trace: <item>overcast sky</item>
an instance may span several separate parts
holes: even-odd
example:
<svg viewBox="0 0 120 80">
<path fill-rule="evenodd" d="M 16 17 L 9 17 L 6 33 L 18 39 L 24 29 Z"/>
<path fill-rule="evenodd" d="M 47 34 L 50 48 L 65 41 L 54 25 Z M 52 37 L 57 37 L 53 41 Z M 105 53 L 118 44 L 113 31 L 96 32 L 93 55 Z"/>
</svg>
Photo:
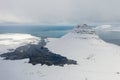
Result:
<svg viewBox="0 0 120 80">
<path fill-rule="evenodd" d="M 11 24 L 17 23 L 24 24 L 70 24 L 87 23 L 119 23 L 120 19 L 120 0 L 0 0 L 0 24 Z"/>
</svg>

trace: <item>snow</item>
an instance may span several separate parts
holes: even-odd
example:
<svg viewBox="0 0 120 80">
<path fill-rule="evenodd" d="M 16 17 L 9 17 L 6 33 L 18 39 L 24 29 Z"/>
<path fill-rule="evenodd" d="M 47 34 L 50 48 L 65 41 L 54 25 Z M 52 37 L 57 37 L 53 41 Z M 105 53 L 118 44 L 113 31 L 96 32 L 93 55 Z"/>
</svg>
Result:
<svg viewBox="0 0 120 80">
<path fill-rule="evenodd" d="M 102 26 L 98 26 L 94 29 L 97 31 L 110 32 L 120 32 L 120 27 L 119 26 L 109 25 L 100 25 Z"/>
<path fill-rule="evenodd" d="M 87 34 L 76 33 L 70 32 L 61 38 L 57 40 L 55 40 L 49 39 L 52 40 L 48 43 L 47 47 L 53 52 L 55 52 L 68 57 L 69 58 L 78 61 L 78 66 L 77 66 L 75 71 L 74 69 L 70 72 L 67 73 L 72 73 L 72 75 L 69 75 L 69 80 L 74 80 L 72 79 L 79 80 L 118 80 L 120 79 L 120 75 L 116 73 L 118 72 L 119 74 L 120 70 L 120 63 L 119 65 L 120 59 L 120 47 L 116 45 L 107 43 L 102 40 L 95 34 Z M 64 78 L 63 80 L 65 80 Z M 80 76 L 77 76 L 78 75 Z"/>
<path fill-rule="evenodd" d="M 53 52 L 65 56 L 70 59 L 76 60 L 78 63 L 78 65 L 65 65 L 64 67 L 56 66 L 50 66 L 42 65 L 44 66 L 39 65 L 35 65 L 35 66 L 32 65 L 27 63 L 28 61 L 27 59 L 23 60 L 9 61 L 11 60 L 4 60 L 0 59 L 0 79 L 3 80 L 120 80 L 120 47 L 116 45 L 107 43 L 102 40 L 95 34 L 83 33 L 83 34 L 72 31 L 71 32 L 60 38 L 48 38 L 46 47 Z M 3 47 L 3 49 L 5 48 L 7 47 Z"/>
<path fill-rule="evenodd" d="M 15 33 L 8 33 L 6 34 L 0 34 L 0 54 L 3 53 L 7 52 L 9 48 L 10 49 L 15 49 L 20 46 L 22 46 L 28 44 L 38 44 L 39 43 L 41 39 L 37 37 L 33 36 L 29 34 L 25 34 Z"/>
<path fill-rule="evenodd" d="M 35 37 L 29 34 L 19 34 L 15 33 L 17 34 L 7 33 L 9 34 L 0 34 L 0 45 L 3 44 L 4 45 L 8 45 L 21 44 L 29 44 L 29 43 L 33 44 L 37 44 L 38 43 L 40 39 L 37 37 Z"/>
<path fill-rule="evenodd" d="M 112 25 L 102 25 L 95 28 L 99 30 L 103 29 L 107 29 L 112 27 Z"/>
</svg>

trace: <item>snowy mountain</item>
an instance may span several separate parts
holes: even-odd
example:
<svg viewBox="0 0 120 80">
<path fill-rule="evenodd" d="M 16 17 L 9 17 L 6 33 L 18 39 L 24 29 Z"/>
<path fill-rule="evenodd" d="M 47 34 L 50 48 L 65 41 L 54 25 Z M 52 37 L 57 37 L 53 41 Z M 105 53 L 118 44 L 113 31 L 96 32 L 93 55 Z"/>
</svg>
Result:
<svg viewBox="0 0 120 80">
<path fill-rule="evenodd" d="M 86 30 L 86 25 L 84 29 L 84 24 L 83 27 L 75 27 L 72 31 L 61 38 L 59 39 L 49 39 L 50 41 L 47 46 L 51 51 L 55 52 L 68 57 L 68 58 L 73 59 L 77 61 L 78 61 L 78 65 L 73 68 L 72 66 L 70 69 L 72 71 L 68 71 L 68 74 L 65 74 L 68 76 L 63 76 L 65 79 L 62 80 L 119 80 L 120 78 L 120 74 L 119 76 L 120 70 L 120 47 L 112 44 L 107 43 L 102 40 L 96 35 L 92 29 L 88 28 Z"/>
<path fill-rule="evenodd" d="M 63 36 L 62 38 L 68 38 L 66 39 L 71 38 L 69 39 L 74 38 L 77 39 L 75 38 L 83 39 L 87 39 L 96 38 L 97 40 L 98 37 L 93 29 L 89 26 L 85 24 L 81 26 L 80 25 L 73 27 L 75 28 L 68 33 L 68 34 Z"/>
<path fill-rule="evenodd" d="M 120 80 L 120 47 L 116 45 L 107 43 L 100 39 L 90 27 L 86 25 L 82 25 L 84 26 L 78 26 L 76 27 L 67 34 L 64 36 L 60 38 L 50 38 L 46 39 L 47 44 L 46 47 L 51 51 L 60 55 L 65 56 L 70 59 L 76 60 L 78 64 L 76 65 L 65 65 L 64 67 L 56 66 L 37 65 L 33 66 L 33 65 L 27 63 L 28 61 L 27 59 L 23 60 L 10 61 L 6 60 L 2 60 L 2 57 L 0 60 L 0 76 L 1 80 Z M 5 50 L 6 47 L 4 47 L 0 46 Z"/>
</svg>

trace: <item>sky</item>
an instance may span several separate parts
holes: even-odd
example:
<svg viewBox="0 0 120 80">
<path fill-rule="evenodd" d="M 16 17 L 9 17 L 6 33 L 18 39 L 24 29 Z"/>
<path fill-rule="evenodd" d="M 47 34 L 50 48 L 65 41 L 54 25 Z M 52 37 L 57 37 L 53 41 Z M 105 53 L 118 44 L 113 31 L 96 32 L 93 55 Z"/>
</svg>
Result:
<svg viewBox="0 0 120 80">
<path fill-rule="evenodd" d="M 0 24 L 71 24 L 88 23 L 119 23 L 120 21 L 120 4 L 119 6 L 120 0 L 0 0 Z"/>
</svg>

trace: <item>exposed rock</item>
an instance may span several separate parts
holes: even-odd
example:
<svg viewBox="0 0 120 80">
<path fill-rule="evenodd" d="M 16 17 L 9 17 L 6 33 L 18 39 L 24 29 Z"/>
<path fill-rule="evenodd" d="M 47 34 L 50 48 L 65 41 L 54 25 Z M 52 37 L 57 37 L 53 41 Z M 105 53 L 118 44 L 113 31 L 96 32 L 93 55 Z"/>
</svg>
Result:
<svg viewBox="0 0 120 80">
<path fill-rule="evenodd" d="M 72 32 L 74 33 L 87 34 L 93 34 L 91 35 L 96 34 L 94 30 L 92 30 L 92 28 L 86 24 L 81 25 L 75 26 L 75 27 Z"/>
<path fill-rule="evenodd" d="M 56 65 L 63 66 L 65 64 L 77 64 L 77 63 L 76 61 L 67 59 L 67 58 L 57 54 L 53 53 L 48 50 L 49 49 L 44 47 L 45 44 L 47 44 L 43 41 L 37 45 L 33 44 L 29 44 L 24 46 L 18 47 L 14 52 L 10 52 L 6 53 L 0 55 L 2 57 L 6 57 L 3 59 L 8 60 L 17 60 L 22 59 L 29 58 L 29 63 L 32 63 L 33 65 L 37 64 L 41 64 L 41 65 L 45 64 L 50 66 L 51 65 Z"/>
</svg>

